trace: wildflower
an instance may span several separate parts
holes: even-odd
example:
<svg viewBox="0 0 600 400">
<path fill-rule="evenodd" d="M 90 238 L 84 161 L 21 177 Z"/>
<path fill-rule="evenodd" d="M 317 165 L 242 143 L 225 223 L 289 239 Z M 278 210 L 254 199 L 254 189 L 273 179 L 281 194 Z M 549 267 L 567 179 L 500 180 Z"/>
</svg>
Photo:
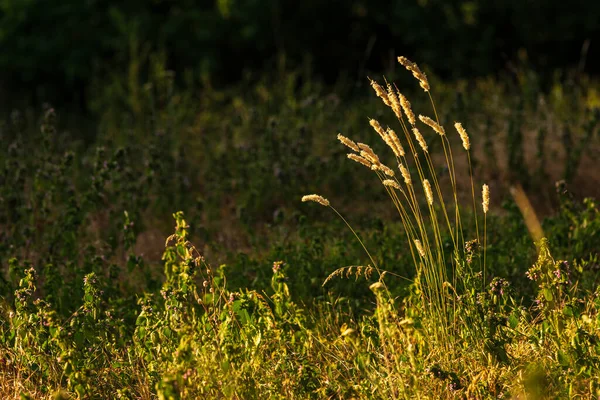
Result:
<svg viewBox="0 0 600 400">
<path fill-rule="evenodd" d="M 510 283 L 506 280 L 502 278 L 496 278 L 498 277 L 494 278 L 490 284 L 490 289 L 491 293 L 495 294 L 499 294 L 500 296 L 504 296 L 505 291 L 510 285 Z"/>
<path fill-rule="evenodd" d="M 272 270 L 273 268 L 273 273 L 275 273 L 279 272 L 284 264 L 284 262 L 282 261 L 276 261 L 272 263 L 274 264 L 273 265 Z"/>
</svg>

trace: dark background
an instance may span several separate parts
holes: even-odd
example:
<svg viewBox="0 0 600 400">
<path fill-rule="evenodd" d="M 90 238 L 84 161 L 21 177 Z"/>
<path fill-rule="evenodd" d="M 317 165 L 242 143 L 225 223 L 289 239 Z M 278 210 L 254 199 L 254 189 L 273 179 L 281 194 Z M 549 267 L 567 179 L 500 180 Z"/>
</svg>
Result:
<svg viewBox="0 0 600 400">
<path fill-rule="evenodd" d="M 599 73 L 600 1 L 535 1 L 513 0 L 491 1 L 438 0 L 302 1 L 263 0 L 63 0 L 7 0 L 0 3 L 0 104 L 4 109 L 49 101 L 56 105 L 70 105 L 85 111 L 98 88 L 115 79 L 137 73 L 143 75 L 154 57 L 161 57 L 169 69 L 175 71 L 176 84 L 190 86 L 206 84 L 221 86 L 235 83 L 248 73 L 309 66 L 315 78 L 331 84 L 344 78 L 359 82 L 369 73 L 390 73 L 395 66 L 395 55 L 405 55 L 448 79 L 494 74 L 510 68 L 513 61 L 526 59 L 531 68 L 548 73 L 557 68 L 579 68 L 592 75 Z"/>
</svg>

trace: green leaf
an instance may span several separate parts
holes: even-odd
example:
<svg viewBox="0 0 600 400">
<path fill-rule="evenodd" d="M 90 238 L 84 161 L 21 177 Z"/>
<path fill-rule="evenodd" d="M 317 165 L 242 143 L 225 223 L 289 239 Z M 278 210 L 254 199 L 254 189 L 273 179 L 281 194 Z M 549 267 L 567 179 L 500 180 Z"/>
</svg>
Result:
<svg viewBox="0 0 600 400">
<path fill-rule="evenodd" d="M 139 339 L 143 339 L 145 337 L 146 333 L 146 328 L 144 327 L 138 327 L 136 334 Z"/>
<path fill-rule="evenodd" d="M 78 394 L 79 397 L 83 397 L 84 396 L 86 391 L 85 390 L 84 386 L 80 384 L 78 384 L 74 387 L 74 391 Z"/>
<path fill-rule="evenodd" d="M 172 334 L 172 332 L 170 328 L 166 327 L 164 327 L 162 332 L 165 337 L 170 338 L 171 338 Z"/>
<path fill-rule="evenodd" d="M 144 312 L 143 312 L 141 313 L 140 313 L 136 320 L 136 324 L 137 326 L 144 325 L 147 323 L 147 319 Z"/>
<path fill-rule="evenodd" d="M 570 358 L 568 354 L 560 350 L 558 350 L 556 356 L 557 354 L 557 359 L 560 365 L 564 367 L 565 367 L 569 366 L 571 362 Z"/>
<path fill-rule="evenodd" d="M 509 325 L 512 329 L 514 329 L 518 326 L 519 320 L 519 319 L 514 313 L 510 315 L 508 319 Z"/>
<path fill-rule="evenodd" d="M 85 338 L 85 335 L 80 331 L 76 331 L 74 334 L 74 340 L 75 344 L 79 347 L 83 346 Z"/>
</svg>

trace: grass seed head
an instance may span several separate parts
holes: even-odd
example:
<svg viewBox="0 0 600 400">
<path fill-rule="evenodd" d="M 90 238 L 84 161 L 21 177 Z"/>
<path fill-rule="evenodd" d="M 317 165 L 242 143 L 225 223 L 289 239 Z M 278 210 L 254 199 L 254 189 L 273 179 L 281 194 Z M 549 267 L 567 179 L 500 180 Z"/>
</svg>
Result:
<svg viewBox="0 0 600 400">
<path fill-rule="evenodd" d="M 412 62 L 405 57 L 403 56 L 401 56 L 397 59 L 399 63 L 405 67 L 410 71 L 412 71 L 416 66 L 416 64 Z"/>
<path fill-rule="evenodd" d="M 384 138 L 385 143 L 391 148 L 395 155 L 395 156 L 399 157 L 399 152 L 394 143 L 392 139 L 389 134 L 389 129 L 388 127 L 388 132 L 386 132 L 386 136 Z"/>
<path fill-rule="evenodd" d="M 390 106 L 394 112 L 397 118 L 400 120 L 402 119 L 401 104 L 398 98 L 391 85 L 388 84 L 388 97 L 390 100 L 391 105 Z"/>
<path fill-rule="evenodd" d="M 462 125 L 461 123 L 457 122 L 456 121 L 454 125 L 461 138 L 463 145 L 464 149 L 468 151 L 470 148 L 470 142 L 469 137 L 466 131 Z"/>
<path fill-rule="evenodd" d="M 400 101 L 401 106 L 408 120 L 413 127 L 416 123 L 416 119 L 414 114 L 412 110 L 411 104 L 408 100 L 403 94 L 399 93 L 398 94 Z"/>
<path fill-rule="evenodd" d="M 419 115 L 419 119 L 425 124 L 429 126 L 441 136 L 445 135 L 445 131 L 443 127 L 433 120 L 427 116 Z"/>
<path fill-rule="evenodd" d="M 419 128 L 414 127 L 412 130 L 414 134 L 417 141 L 423 150 L 423 151 L 427 153 L 428 151 L 428 147 L 423 136 L 418 129 Z"/>
<path fill-rule="evenodd" d="M 387 85 L 387 89 L 388 99 L 389 99 L 392 106 L 394 106 L 394 104 L 399 104 L 399 101 L 397 96 L 391 84 L 388 83 Z"/>
<path fill-rule="evenodd" d="M 433 194 L 432 189 L 430 183 L 426 178 L 423 182 L 424 189 L 429 206 L 433 204 Z"/>
<path fill-rule="evenodd" d="M 378 121 L 374 119 L 370 119 L 369 123 L 380 136 L 385 140 L 386 134 L 384 130 L 381 126 Z"/>
<path fill-rule="evenodd" d="M 393 170 L 385 165 L 384 164 L 380 164 L 379 166 L 380 170 L 386 174 L 386 175 L 390 177 L 394 177 L 395 174 Z"/>
<path fill-rule="evenodd" d="M 354 141 L 346 137 L 341 134 L 338 134 L 337 139 L 343 144 L 349 148 L 357 152 L 361 151 L 360 150 Z"/>
<path fill-rule="evenodd" d="M 414 243 L 419 254 L 422 258 L 425 258 L 425 253 L 424 249 L 420 240 L 416 239 L 415 238 Z"/>
<path fill-rule="evenodd" d="M 402 55 L 401 57 L 398 57 L 398 62 L 402 65 L 408 70 L 412 72 L 413 76 L 419 81 L 420 85 L 424 90 L 424 91 L 429 92 L 430 88 L 426 75 L 421 71 L 417 64 L 412 62 Z"/>
<path fill-rule="evenodd" d="M 396 181 L 391 179 L 386 179 L 388 180 L 384 180 L 383 183 L 386 186 L 391 187 L 399 190 L 401 189 L 399 185 Z"/>
<path fill-rule="evenodd" d="M 318 203 L 324 206 L 329 206 L 330 202 L 325 198 L 319 195 L 313 194 L 309 195 L 306 195 L 302 197 L 302 202 L 305 202 L 310 201 Z"/>
<path fill-rule="evenodd" d="M 372 163 L 367 159 L 361 156 L 356 154 L 351 153 L 346 155 L 348 156 L 347 157 L 352 160 L 359 163 L 364 165 L 369 168 L 371 168 Z"/>
<path fill-rule="evenodd" d="M 482 188 L 482 201 L 483 213 L 487 213 L 489 209 L 490 197 L 489 186 L 485 183 Z"/>
<path fill-rule="evenodd" d="M 331 279 L 338 277 L 344 277 L 349 278 L 353 275 L 357 280 L 361 276 L 368 280 L 371 276 L 374 268 L 369 265 L 367 267 L 361 266 L 352 266 L 342 267 L 337 269 L 330 274 L 325 280 L 321 286 L 325 286 Z"/>
<path fill-rule="evenodd" d="M 357 145 L 360 149 L 360 155 L 375 164 L 380 164 L 380 162 L 379 158 L 374 152 L 371 147 L 363 143 L 357 143 Z"/>
<path fill-rule="evenodd" d="M 402 157 L 406 154 L 405 153 L 404 149 L 399 139 L 394 130 L 388 128 L 387 133 L 387 138 L 386 142 L 390 148 L 394 151 L 394 154 L 398 157 Z"/>
<path fill-rule="evenodd" d="M 361 151 L 360 154 L 362 157 L 367 159 L 371 163 L 377 165 L 381 162 L 380 161 L 376 155 L 374 153 L 365 151 Z"/>
<path fill-rule="evenodd" d="M 388 96 L 386 92 L 376 81 L 370 79 L 370 83 L 372 87 L 376 93 L 378 97 L 380 97 L 386 105 L 391 107 L 391 104 L 389 100 Z"/>
<path fill-rule="evenodd" d="M 419 80 L 420 85 L 425 92 L 429 92 L 430 91 L 430 87 L 425 74 L 423 73 L 421 73 L 421 75 L 417 77 Z"/>
<path fill-rule="evenodd" d="M 398 166 L 403 177 L 404 181 L 407 186 L 410 185 L 411 185 L 411 177 L 409 172 L 407 168 L 401 163 L 399 163 Z"/>
</svg>

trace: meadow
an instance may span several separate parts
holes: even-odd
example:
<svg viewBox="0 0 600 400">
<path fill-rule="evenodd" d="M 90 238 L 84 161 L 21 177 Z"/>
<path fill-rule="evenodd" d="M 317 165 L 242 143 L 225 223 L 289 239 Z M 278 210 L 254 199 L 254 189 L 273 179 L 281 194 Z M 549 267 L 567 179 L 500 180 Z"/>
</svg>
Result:
<svg viewBox="0 0 600 400">
<path fill-rule="evenodd" d="M 198 398 L 265 399 L 413 399 L 497 399 L 596 398 L 600 396 L 599 208 L 600 83 L 575 71 L 560 71 L 547 83 L 524 65 L 510 75 L 445 82 L 402 57 L 396 69 L 385 77 L 365 77 L 363 85 L 322 85 L 303 69 L 250 78 L 224 90 L 206 85 L 200 93 L 175 87 L 172 73 L 156 63 L 146 83 L 124 82 L 94 100 L 100 118 L 93 125 L 50 107 L 12 111 L 0 125 L 0 397 L 8 399 L 194 399 Z"/>
</svg>

